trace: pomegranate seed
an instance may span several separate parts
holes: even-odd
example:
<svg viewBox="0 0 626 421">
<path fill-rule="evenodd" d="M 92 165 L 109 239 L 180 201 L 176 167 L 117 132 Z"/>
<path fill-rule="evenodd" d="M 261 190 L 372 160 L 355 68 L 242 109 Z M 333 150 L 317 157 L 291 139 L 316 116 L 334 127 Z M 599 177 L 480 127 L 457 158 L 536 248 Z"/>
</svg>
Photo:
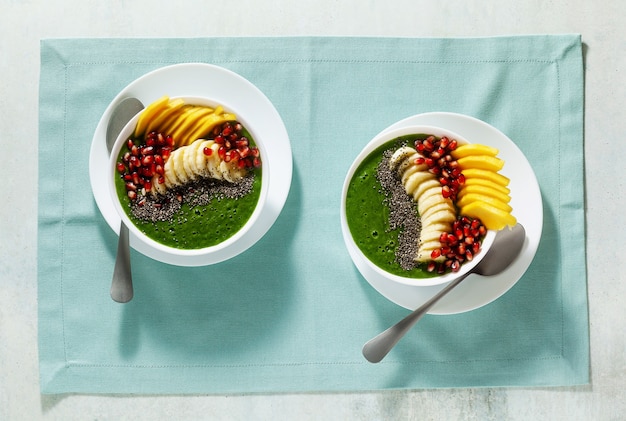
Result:
<svg viewBox="0 0 626 421">
<path fill-rule="evenodd" d="M 163 184 L 165 181 L 165 177 L 163 176 L 158 177 L 158 180 L 157 180 L 159 184 Z"/>
<path fill-rule="evenodd" d="M 129 164 L 135 166 L 133 167 L 137 167 L 141 166 L 140 160 L 136 156 L 132 155 L 129 160 Z"/>
<path fill-rule="evenodd" d="M 224 138 L 223 136 L 219 135 L 214 138 L 215 143 L 220 144 L 224 144 L 225 139 Z"/>
<path fill-rule="evenodd" d="M 128 183 L 126 183 L 126 190 L 129 191 L 135 191 L 137 190 L 137 186 L 134 183 L 130 182 Z"/>
<path fill-rule="evenodd" d="M 431 253 L 431 257 L 432 259 L 436 259 L 441 256 L 441 250 L 439 249 L 434 249 Z"/>
<path fill-rule="evenodd" d="M 122 174 L 126 171 L 126 167 L 125 166 L 122 162 L 118 162 L 117 167 L 118 172 L 122 173 Z"/>
<path fill-rule="evenodd" d="M 429 272 L 433 272 L 435 269 L 437 265 L 436 264 L 434 261 L 430 261 L 429 263 L 428 261 L 427 270 Z"/>
<path fill-rule="evenodd" d="M 130 200 L 135 200 L 137 196 L 136 192 L 132 190 L 129 190 L 127 194 Z"/>
<path fill-rule="evenodd" d="M 209 156 L 211 156 L 213 153 L 213 149 L 212 149 L 208 147 L 204 147 L 203 151 L 204 155 Z"/>
<path fill-rule="evenodd" d="M 164 175 L 164 167 L 161 165 L 156 165 L 154 173 L 161 175 Z"/>
<path fill-rule="evenodd" d="M 146 181 L 144 184 L 144 187 L 147 192 L 151 191 L 152 187 L 152 183 L 150 181 Z"/>
<path fill-rule="evenodd" d="M 148 167 L 146 166 L 150 166 L 154 161 L 154 157 L 151 155 L 145 155 L 141 160 L 142 165 Z"/>
<path fill-rule="evenodd" d="M 241 157 L 242 158 L 246 158 L 250 153 L 250 148 L 246 146 L 243 147 L 238 149 L 239 154 Z"/>
</svg>

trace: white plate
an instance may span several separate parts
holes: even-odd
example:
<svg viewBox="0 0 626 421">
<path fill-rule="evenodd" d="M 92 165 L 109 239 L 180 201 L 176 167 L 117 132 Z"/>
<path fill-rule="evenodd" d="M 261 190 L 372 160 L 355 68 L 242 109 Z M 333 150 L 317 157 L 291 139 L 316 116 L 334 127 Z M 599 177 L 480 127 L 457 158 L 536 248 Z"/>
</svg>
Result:
<svg viewBox="0 0 626 421">
<path fill-rule="evenodd" d="M 188 96 L 205 97 L 223 105 L 227 109 L 236 109 L 240 115 L 245 117 L 246 124 L 253 129 L 256 137 L 272 140 L 265 145 L 264 161 L 271 170 L 271 174 L 264 170 L 263 177 L 271 177 L 266 205 L 260 215 L 257 223 L 238 241 L 217 252 L 210 252 L 187 256 L 173 256 L 155 249 L 131 234 L 130 245 L 136 250 L 156 260 L 181 266 L 200 266 L 216 263 L 232 257 L 244 251 L 255 243 L 270 229 L 280 213 L 287 198 L 291 183 L 293 163 L 290 141 L 282 119 L 268 98 L 253 84 L 239 75 L 221 67 L 200 63 L 184 63 L 161 68 L 146 74 L 132 82 L 117 95 L 105 111 L 95 131 L 91 145 L 89 166 L 92 191 L 98 207 L 109 226 L 119 234 L 120 218 L 114 207 L 104 175 L 108 173 L 109 157 L 105 137 L 107 123 L 114 107 L 123 98 L 133 96 L 139 99 L 146 105 L 163 96 Z"/>
<path fill-rule="evenodd" d="M 416 115 L 397 122 L 381 132 L 413 125 L 428 125 L 441 127 L 460 134 L 472 143 L 481 143 L 499 148 L 499 157 L 507 161 L 501 173 L 510 179 L 511 203 L 513 213 L 526 230 L 526 238 L 520 256 L 501 274 L 489 277 L 471 275 L 435 305 L 429 313 L 442 315 L 466 312 L 483 306 L 497 299 L 515 285 L 529 267 L 536 253 L 542 233 L 543 219 L 543 210 L 541 194 L 536 177 L 527 159 L 518 147 L 504 134 L 492 126 L 480 120 L 462 114 L 437 112 Z M 389 283 L 377 272 L 367 270 L 361 272 L 366 280 L 381 294 L 394 303 L 411 310 L 420 306 L 445 286 L 416 287 Z"/>
</svg>

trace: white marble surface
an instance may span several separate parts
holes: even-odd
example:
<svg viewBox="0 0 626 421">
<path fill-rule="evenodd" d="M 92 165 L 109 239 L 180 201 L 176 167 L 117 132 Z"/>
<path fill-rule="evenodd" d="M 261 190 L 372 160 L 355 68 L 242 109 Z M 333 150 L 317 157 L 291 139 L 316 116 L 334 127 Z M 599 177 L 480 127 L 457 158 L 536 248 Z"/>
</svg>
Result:
<svg viewBox="0 0 626 421">
<path fill-rule="evenodd" d="M 623 0 L 497 0 L 392 0 L 375 2 L 371 0 L 259 1 L 216 1 L 185 0 L 163 4 L 146 0 L 84 1 L 0 0 L 0 139 L 3 161 L 3 204 L 0 208 L 0 420 L 234 419 L 363 420 L 626 420 L 626 320 L 625 316 L 626 276 L 623 256 L 625 231 L 619 210 L 626 206 L 622 166 L 613 161 L 622 151 L 626 129 L 626 4 Z M 591 340 L 592 384 L 588 386 L 548 389 L 536 388 L 393 391 L 373 393 L 224 396 L 98 396 L 73 395 L 43 396 L 39 393 L 38 373 L 36 276 L 37 230 L 37 179 L 39 39 L 52 37 L 185 36 L 337 35 L 370 36 L 482 36 L 536 33 L 581 33 L 585 46 L 586 77 L 585 124 L 588 286 Z"/>
</svg>

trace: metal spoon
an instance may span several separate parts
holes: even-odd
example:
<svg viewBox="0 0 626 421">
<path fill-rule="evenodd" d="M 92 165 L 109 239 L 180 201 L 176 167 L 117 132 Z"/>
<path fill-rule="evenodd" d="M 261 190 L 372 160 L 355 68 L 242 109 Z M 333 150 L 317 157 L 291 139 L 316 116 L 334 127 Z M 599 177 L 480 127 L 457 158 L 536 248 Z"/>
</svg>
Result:
<svg viewBox="0 0 626 421">
<path fill-rule="evenodd" d="M 128 228 L 122 221 L 120 225 L 117 254 L 114 269 L 110 294 L 113 300 L 117 302 L 124 303 L 129 302 L 133 297 L 133 293 L 132 276 L 130 258 L 129 233 Z M 123 128 L 144 106 L 137 98 L 125 98 L 116 107 L 113 111 L 107 126 L 106 141 L 109 154 L 111 153 L 114 144 L 118 136 Z"/>
<path fill-rule="evenodd" d="M 379 363 L 395 345 L 410 329 L 424 315 L 444 296 L 463 281 L 466 277 L 473 273 L 485 276 L 492 276 L 498 274 L 508 267 L 519 254 L 525 239 L 525 231 L 522 225 L 517 224 L 511 229 L 505 229 L 498 232 L 491 247 L 483 258 L 473 270 L 453 281 L 432 298 L 399 322 L 367 342 L 362 349 L 363 356 L 370 362 Z"/>
</svg>

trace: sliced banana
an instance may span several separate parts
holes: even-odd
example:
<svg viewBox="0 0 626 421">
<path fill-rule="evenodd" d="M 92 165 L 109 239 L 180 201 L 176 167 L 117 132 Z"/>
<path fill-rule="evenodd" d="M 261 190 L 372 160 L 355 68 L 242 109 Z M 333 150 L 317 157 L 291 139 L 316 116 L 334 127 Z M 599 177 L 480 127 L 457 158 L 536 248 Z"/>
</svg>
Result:
<svg viewBox="0 0 626 421">
<path fill-rule="evenodd" d="M 180 186 L 200 178 L 212 178 L 218 180 L 225 180 L 232 183 L 238 182 L 246 175 L 246 168 L 240 168 L 236 160 L 226 162 L 220 157 L 219 150 L 220 146 L 212 140 L 199 139 L 186 146 L 181 146 L 173 151 L 164 166 L 164 183 L 158 185 L 158 176 L 153 177 L 153 186 L 157 187 L 153 190 L 155 194 L 164 194 L 169 189 Z M 211 153 L 205 153 L 206 148 L 210 149 Z"/>
<path fill-rule="evenodd" d="M 196 158 L 198 154 L 199 147 L 201 146 L 201 142 L 193 142 L 187 149 L 185 152 L 184 163 L 183 161 L 184 170 L 187 174 L 191 180 L 195 180 L 200 177 L 200 172 L 196 165 Z"/>
<path fill-rule="evenodd" d="M 420 262 L 444 259 L 443 255 L 434 259 L 431 256 L 432 251 L 441 248 L 440 237 L 443 232 L 449 232 L 456 217 L 456 211 L 451 199 L 442 197 L 442 187 L 435 175 L 430 172 L 426 164 L 417 164 L 417 158 L 423 157 L 415 150 L 407 145 L 396 150 L 391 156 L 389 166 L 396 172 L 404 187 L 407 194 L 413 197 L 413 200 L 417 202 L 417 208 L 421 218 L 422 230 L 415 259 Z"/>
<path fill-rule="evenodd" d="M 177 179 L 180 181 L 180 184 L 186 184 L 190 179 L 189 175 L 186 172 L 184 168 L 184 161 L 187 148 L 181 148 L 183 147 L 175 149 L 168 160 L 173 160 L 173 170 L 175 171 Z"/>
</svg>

